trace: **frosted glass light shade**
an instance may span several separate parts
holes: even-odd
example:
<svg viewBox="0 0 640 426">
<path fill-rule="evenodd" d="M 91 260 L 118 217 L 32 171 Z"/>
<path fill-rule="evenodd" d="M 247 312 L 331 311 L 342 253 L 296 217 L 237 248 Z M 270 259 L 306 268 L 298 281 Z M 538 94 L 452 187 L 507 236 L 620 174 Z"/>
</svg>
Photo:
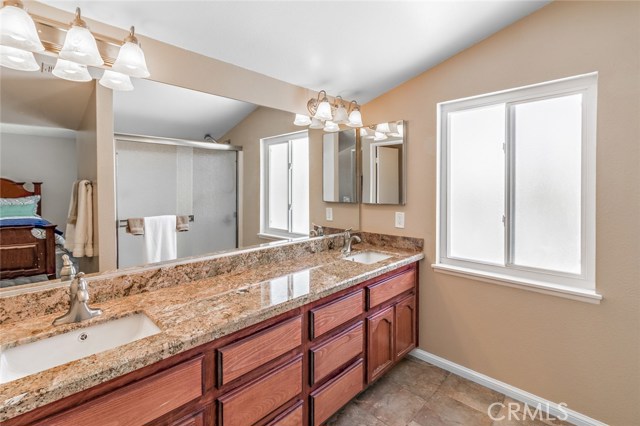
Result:
<svg viewBox="0 0 640 426">
<path fill-rule="evenodd" d="M 98 50 L 95 38 L 87 28 L 78 26 L 72 26 L 67 33 L 63 47 L 59 54 L 60 58 L 78 63 L 79 64 L 95 66 L 102 66 L 104 62 Z"/>
<path fill-rule="evenodd" d="M 90 81 L 92 79 L 87 69 L 86 65 L 84 65 L 62 59 L 59 58 L 53 71 L 54 75 L 60 78 L 71 81 L 82 82 Z"/>
<path fill-rule="evenodd" d="M 145 78 L 150 76 L 146 63 L 144 53 L 137 43 L 129 42 L 125 42 L 121 47 L 116 60 L 112 68 L 115 71 L 134 77 L 141 78 Z"/>
<path fill-rule="evenodd" d="M 389 132 L 389 136 L 396 137 L 402 137 L 402 127 L 401 123 L 400 125 L 396 122 L 390 122 L 389 124 L 388 122 Z"/>
<path fill-rule="evenodd" d="M 307 126 L 311 124 L 311 119 L 309 116 L 301 114 L 295 114 L 295 119 L 293 124 L 297 126 Z"/>
<path fill-rule="evenodd" d="M 334 119 L 332 120 L 336 123 L 341 124 L 346 124 L 348 121 L 348 115 L 346 110 L 344 106 L 343 107 L 342 105 L 337 108 Z"/>
<path fill-rule="evenodd" d="M 323 129 L 326 132 L 335 132 L 339 131 L 339 127 L 338 124 L 332 121 L 326 121 L 325 125 Z"/>
<path fill-rule="evenodd" d="M 381 132 L 376 131 L 374 135 L 374 141 L 380 141 L 385 140 L 388 138 L 386 134 Z"/>
<path fill-rule="evenodd" d="M 0 44 L 4 46 L 35 52 L 40 52 L 45 50 L 40 40 L 33 20 L 24 9 L 14 6 L 5 6 L 0 9 Z"/>
<path fill-rule="evenodd" d="M 323 100 L 318 106 L 314 118 L 325 121 L 330 120 L 332 120 L 331 107 L 330 103 L 326 100 Z"/>
<path fill-rule="evenodd" d="M 40 67 L 36 61 L 33 53 L 23 50 L 0 45 L 0 66 L 1 66 L 21 71 L 36 71 L 40 69 Z"/>
<path fill-rule="evenodd" d="M 103 75 L 99 82 L 103 86 L 111 89 L 115 91 L 131 91 L 134 89 L 133 85 L 129 76 L 117 72 L 106 70 Z"/>
<path fill-rule="evenodd" d="M 381 123 L 376 125 L 376 132 L 385 133 L 390 133 L 391 131 L 389 125 L 389 123 Z"/>
<path fill-rule="evenodd" d="M 311 119 L 311 123 L 309 126 L 310 129 L 323 129 L 325 125 L 324 124 L 322 121 L 314 117 Z"/>
<path fill-rule="evenodd" d="M 363 127 L 361 128 L 360 129 L 360 134 L 361 138 L 369 139 L 373 139 L 374 138 L 374 134 L 373 130 Z"/>
<path fill-rule="evenodd" d="M 361 114 L 359 110 L 353 110 L 349 115 L 349 122 L 346 124 L 350 127 L 361 127 L 363 126 Z"/>
</svg>

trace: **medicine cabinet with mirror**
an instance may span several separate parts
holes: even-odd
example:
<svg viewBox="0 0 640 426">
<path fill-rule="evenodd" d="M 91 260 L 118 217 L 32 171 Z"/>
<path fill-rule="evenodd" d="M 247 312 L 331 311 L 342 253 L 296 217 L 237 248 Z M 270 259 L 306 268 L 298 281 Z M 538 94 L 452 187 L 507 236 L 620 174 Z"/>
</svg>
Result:
<svg viewBox="0 0 640 426">
<path fill-rule="evenodd" d="M 349 129 L 333 133 L 326 133 L 323 138 L 323 198 L 324 202 L 394 205 L 404 205 L 406 201 L 406 165 L 407 157 L 406 121 L 394 121 L 363 127 L 359 129 Z"/>
<path fill-rule="evenodd" d="M 147 80 L 134 79 L 135 90 L 130 92 L 112 92 L 93 81 L 78 83 L 54 78 L 46 65 L 41 71 L 26 73 L 3 68 L 0 74 L 1 106 L 0 124 L 1 176 L 32 190 L 34 182 L 41 182 L 41 216 L 29 220 L 48 220 L 62 234 L 45 250 L 35 237 L 26 253 L 18 253 L 19 263 L 12 266 L 3 260 L 0 269 L 0 292 L 27 290 L 37 285 L 47 284 L 60 273 L 63 254 L 70 254 L 76 268 L 88 273 L 101 272 L 145 264 L 145 237 L 127 231 L 127 219 L 164 215 L 187 216 L 189 231 L 176 233 L 174 260 L 262 244 L 277 244 L 290 238 L 307 238 L 315 223 L 329 232 L 359 227 L 359 208 L 337 209 L 333 221 L 326 221 L 322 190 L 322 130 L 301 130 L 290 122 L 291 112 Z M 263 186 L 261 153 L 267 140 L 290 134 L 298 135 L 290 143 L 307 143 L 306 156 L 297 156 L 300 179 L 288 181 L 307 191 L 307 197 L 298 197 L 305 205 L 294 214 L 288 193 L 294 188 L 274 186 L 270 191 L 260 191 Z M 68 222 L 73 183 L 85 179 L 92 188 L 93 241 L 74 253 L 74 241 L 62 242 L 68 235 Z M 30 275 L 28 264 L 37 261 L 41 248 L 53 261 L 53 272 Z M 280 233 L 273 235 L 262 228 L 265 204 L 270 206 Z M 3 249 L 12 245 L 3 225 L 0 229 L 0 244 Z M 289 158 L 272 158 L 271 167 L 288 167 Z M 260 196 L 268 192 L 273 196 L 268 205 Z M 114 196 L 112 202 L 107 195 L 112 189 Z M 14 197 L 3 192 L 2 199 Z M 105 244 L 111 238 L 113 245 Z"/>
</svg>

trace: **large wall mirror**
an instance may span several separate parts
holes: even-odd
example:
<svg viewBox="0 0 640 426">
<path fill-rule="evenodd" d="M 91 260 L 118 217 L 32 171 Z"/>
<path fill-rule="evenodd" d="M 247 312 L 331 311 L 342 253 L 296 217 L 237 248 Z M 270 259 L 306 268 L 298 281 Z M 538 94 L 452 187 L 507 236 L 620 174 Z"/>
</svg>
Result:
<svg viewBox="0 0 640 426">
<path fill-rule="evenodd" d="M 402 205 L 406 204 L 406 123 L 402 121 L 395 121 L 364 127 L 359 130 L 362 163 L 361 167 L 362 173 L 362 203 L 369 204 L 379 204 Z"/>
<path fill-rule="evenodd" d="M 293 113 L 147 80 L 135 80 L 133 92 L 113 92 L 113 105 L 108 105 L 109 117 L 113 112 L 116 204 L 102 211 L 94 201 L 93 219 L 106 215 L 117 238 L 117 268 L 148 264 L 144 236 L 128 231 L 128 219 L 165 215 L 186 216 L 189 230 L 176 233 L 175 259 L 263 244 L 272 244 L 296 238 L 308 238 L 314 224 L 323 225 L 328 232 L 347 227 L 358 228 L 358 208 L 335 207 L 333 222 L 326 219 L 322 188 L 322 130 L 302 130 L 292 124 Z M 102 254 L 94 239 L 91 256 L 88 250 L 74 252 L 67 238 L 72 193 L 79 194 L 73 183 L 85 179 L 93 189 L 94 200 L 100 197 L 101 183 L 97 181 L 100 156 L 96 156 L 96 116 L 102 113 L 95 107 L 101 102 L 96 81 L 77 83 L 55 78 L 46 72 L 22 72 L 3 69 L 0 75 L 1 102 L 0 129 L 1 176 L 33 192 L 33 182 L 41 182 L 40 216 L 18 225 L 37 227 L 40 219 L 50 222 L 58 231 L 53 247 L 55 263 L 52 272 L 30 270 L 28 257 L 19 257 L 22 264 L 11 268 L 4 261 L 0 267 L 0 292 L 47 283 L 59 276 L 64 254 L 68 254 L 78 269 L 88 273 L 101 271 L 98 260 Z M 27 232 L 23 238 L 45 238 L 44 234 Z M 352 130 L 350 155 L 355 151 L 355 134 Z M 345 196 L 357 203 L 354 189 Z M 2 224 L 0 232 L 16 224 Z M 292 161 L 296 172 L 289 173 Z M 9 240 L 0 237 L 0 245 Z M 261 199 L 267 194 L 268 204 Z"/>
</svg>

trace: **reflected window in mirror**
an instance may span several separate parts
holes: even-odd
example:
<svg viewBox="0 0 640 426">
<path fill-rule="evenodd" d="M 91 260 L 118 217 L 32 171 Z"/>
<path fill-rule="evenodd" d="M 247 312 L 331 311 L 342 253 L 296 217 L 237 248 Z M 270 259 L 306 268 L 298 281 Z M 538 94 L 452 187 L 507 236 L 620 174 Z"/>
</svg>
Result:
<svg viewBox="0 0 640 426">
<path fill-rule="evenodd" d="M 309 224 L 309 139 L 307 131 L 303 131 L 274 137 L 265 138 L 261 139 L 261 236 L 279 238 L 292 238 L 308 236 Z"/>
<path fill-rule="evenodd" d="M 323 135 L 323 202 L 358 203 L 357 172 L 357 168 L 356 129 L 348 129 L 333 133 L 327 133 Z"/>
<path fill-rule="evenodd" d="M 360 142 L 362 159 L 362 203 L 369 204 L 405 205 L 406 201 L 406 123 L 402 121 L 397 121 L 377 124 L 359 129 Z"/>
</svg>

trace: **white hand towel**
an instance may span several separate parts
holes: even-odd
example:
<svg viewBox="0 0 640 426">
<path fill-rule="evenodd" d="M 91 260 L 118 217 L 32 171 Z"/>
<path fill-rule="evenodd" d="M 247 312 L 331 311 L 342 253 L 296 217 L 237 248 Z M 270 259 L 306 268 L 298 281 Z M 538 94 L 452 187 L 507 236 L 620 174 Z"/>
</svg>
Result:
<svg viewBox="0 0 640 426">
<path fill-rule="evenodd" d="M 176 215 L 166 215 L 162 216 L 144 217 L 144 257 L 145 263 L 153 263 L 168 260 L 172 260 L 177 258 L 177 244 L 176 219 Z"/>
</svg>

